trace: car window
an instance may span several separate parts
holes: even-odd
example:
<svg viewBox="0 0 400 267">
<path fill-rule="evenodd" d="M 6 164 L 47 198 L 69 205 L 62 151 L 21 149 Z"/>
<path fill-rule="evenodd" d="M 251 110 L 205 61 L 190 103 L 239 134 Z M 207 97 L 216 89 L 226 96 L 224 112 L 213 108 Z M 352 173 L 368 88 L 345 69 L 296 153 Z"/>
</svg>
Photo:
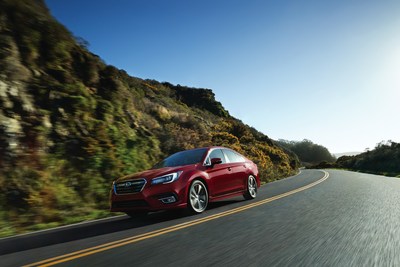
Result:
<svg viewBox="0 0 400 267">
<path fill-rule="evenodd" d="M 223 152 L 227 157 L 229 161 L 229 162 L 233 163 L 240 162 L 245 162 L 245 161 L 244 157 L 233 151 L 232 150 L 224 149 Z"/>
<path fill-rule="evenodd" d="M 205 152 L 206 153 L 207 149 L 195 149 L 193 150 L 189 150 L 176 153 L 170 156 L 153 166 L 153 169 L 156 169 L 166 167 L 172 167 L 188 165 L 199 163 L 204 156 Z"/>
<path fill-rule="evenodd" d="M 213 149 L 209 156 L 210 161 L 213 158 L 220 158 L 222 161 L 222 163 L 226 163 L 225 157 L 221 150 L 222 149 Z"/>
</svg>

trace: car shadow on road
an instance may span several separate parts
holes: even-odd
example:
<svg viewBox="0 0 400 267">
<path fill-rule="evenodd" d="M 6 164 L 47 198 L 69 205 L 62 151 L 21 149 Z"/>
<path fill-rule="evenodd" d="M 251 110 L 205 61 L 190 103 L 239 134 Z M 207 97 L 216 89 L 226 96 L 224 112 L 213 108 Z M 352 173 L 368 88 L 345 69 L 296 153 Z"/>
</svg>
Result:
<svg viewBox="0 0 400 267">
<path fill-rule="evenodd" d="M 12 237 L 4 239 L 0 239 L 0 255 L 3 255 L 26 250 L 74 241 L 78 240 L 122 231 L 137 228 L 188 217 L 188 221 L 192 219 L 190 217 L 196 218 L 198 216 L 192 214 L 186 210 L 173 210 L 169 211 L 163 211 L 151 213 L 146 216 L 135 218 L 126 217 L 112 218 L 109 220 L 100 221 L 84 224 L 80 224 L 73 226 L 29 234 L 21 236 Z M 237 200 L 230 200 L 226 201 L 221 201 L 210 203 L 206 213 L 212 213 L 218 208 L 225 207 L 231 204 L 241 202 Z"/>
</svg>

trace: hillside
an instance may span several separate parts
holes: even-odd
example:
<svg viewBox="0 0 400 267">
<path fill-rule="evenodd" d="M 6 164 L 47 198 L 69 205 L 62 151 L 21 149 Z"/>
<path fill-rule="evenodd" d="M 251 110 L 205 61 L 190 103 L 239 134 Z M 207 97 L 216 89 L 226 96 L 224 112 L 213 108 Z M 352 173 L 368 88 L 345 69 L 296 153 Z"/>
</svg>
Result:
<svg viewBox="0 0 400 267">
<path fill-rule="evenodd" d="M 53 18 L 42 0 L 1 0 L 0 6 L 0 216 L 1 236 L 98 217 L 108 216 L 108 193 L 112 181 L 119 176 L 149 168 L 163 157 L 176 151 L 210 145 L 223 145 L 238 150 L 258 164 L 262 181 L 267 182 L 293 174 L 298 166 L 297 158 L 285 152 L 273 143 L 270 138 L 229 115 L 222 105 L 215 100 L 214 93 L 208 89 L 198 89 L 132 77 L 124 71 L 106 64 L 96 55 L 89 52 L 83 43 Z"/>
</svg>

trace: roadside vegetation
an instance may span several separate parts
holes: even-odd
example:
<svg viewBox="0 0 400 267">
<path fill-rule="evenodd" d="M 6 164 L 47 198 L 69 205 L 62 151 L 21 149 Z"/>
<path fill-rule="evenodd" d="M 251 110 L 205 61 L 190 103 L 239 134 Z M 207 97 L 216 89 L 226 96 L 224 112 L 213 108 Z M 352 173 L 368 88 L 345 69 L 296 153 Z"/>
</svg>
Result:
<svg viewBox="0 0 400 267">
<path fill-rule="evenodd" d="M 270 138 L 231 116 L 209 89 L 198 89 L 132 77 L 124 71 L 106 64 L 96 55 L 89 52 L 85 40 L 74 36 L 51 16 L 42 0 L 2 0 L 0 6 L 0 237 L 95 218 L 108 216 L 108 195 L 112 181 L 122 175 L 147 169 L 165 156 L 181 150 L 212 145 L 221 145 L 233 148 L 257 163 L 262 181 L 268 182 L 294 174 L 299 166 L 296 155 L 276 145 Z"/>
<path fill-rule="evenodd" d="M 340 157 L 334 162 L 330 162 L 324 161 L 309 167 L 312 168 L 332 168 L 345 169 L 355 171 L 363 172 L 373 174 L 383 175 L 393 177 L 400 177 L 400 144 L 395 142 L 389 141 L 383 141 L 378 143 L 373 150 L 367 150 L 366 152 L 353 156 L 344 156 Z"/>
<path fill-rule="evenodd" d="M 389 141 L 382 141 L 376 145 L 376 147 L 372 150 L 368 150 L 365 152 L 355 156 L 343 156 L 339 158 L 336 162 L 335 167 L 339 168 L 343 168 L 351 170 L 394 177 L 400 177 L 400 143 Z"/>
</svg>

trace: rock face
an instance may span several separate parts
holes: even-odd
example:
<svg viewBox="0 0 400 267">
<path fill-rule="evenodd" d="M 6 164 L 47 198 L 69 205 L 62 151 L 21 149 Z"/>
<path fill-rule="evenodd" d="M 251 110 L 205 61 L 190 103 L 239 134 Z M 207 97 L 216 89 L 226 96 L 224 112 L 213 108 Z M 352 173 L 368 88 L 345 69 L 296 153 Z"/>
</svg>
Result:
<svg viewBox="0 0 400 267">
<path fill-rule="evenodd" d="M 220 145 L 232 147 L 258 163 L 263 182 L 290 175 L 297 168 L 297 159 L 276 146 L 268 137 L 229 115 L 220 102 L 216 102 L 213 91 L 206 89 L 196 89 L 132 77 L 124 71 L 105 64 L 99 57 L 89 52 L 82 41 L 76 40 L 65 27 L 58 23 L 50 14 L 42 0 L 1 0 L 0 5 L 0 230 L 1 236 L 33 228 L 37 223 L 44 227 L 48 224 L 71 222 L 76 218 L 82 219 L 95 216 L 105 216 L 108 205 L 108 192 L 111 182 L 119 176 L 149 168 L 164 156 L 180 150 L 203 146 Z"/>
</svg>

